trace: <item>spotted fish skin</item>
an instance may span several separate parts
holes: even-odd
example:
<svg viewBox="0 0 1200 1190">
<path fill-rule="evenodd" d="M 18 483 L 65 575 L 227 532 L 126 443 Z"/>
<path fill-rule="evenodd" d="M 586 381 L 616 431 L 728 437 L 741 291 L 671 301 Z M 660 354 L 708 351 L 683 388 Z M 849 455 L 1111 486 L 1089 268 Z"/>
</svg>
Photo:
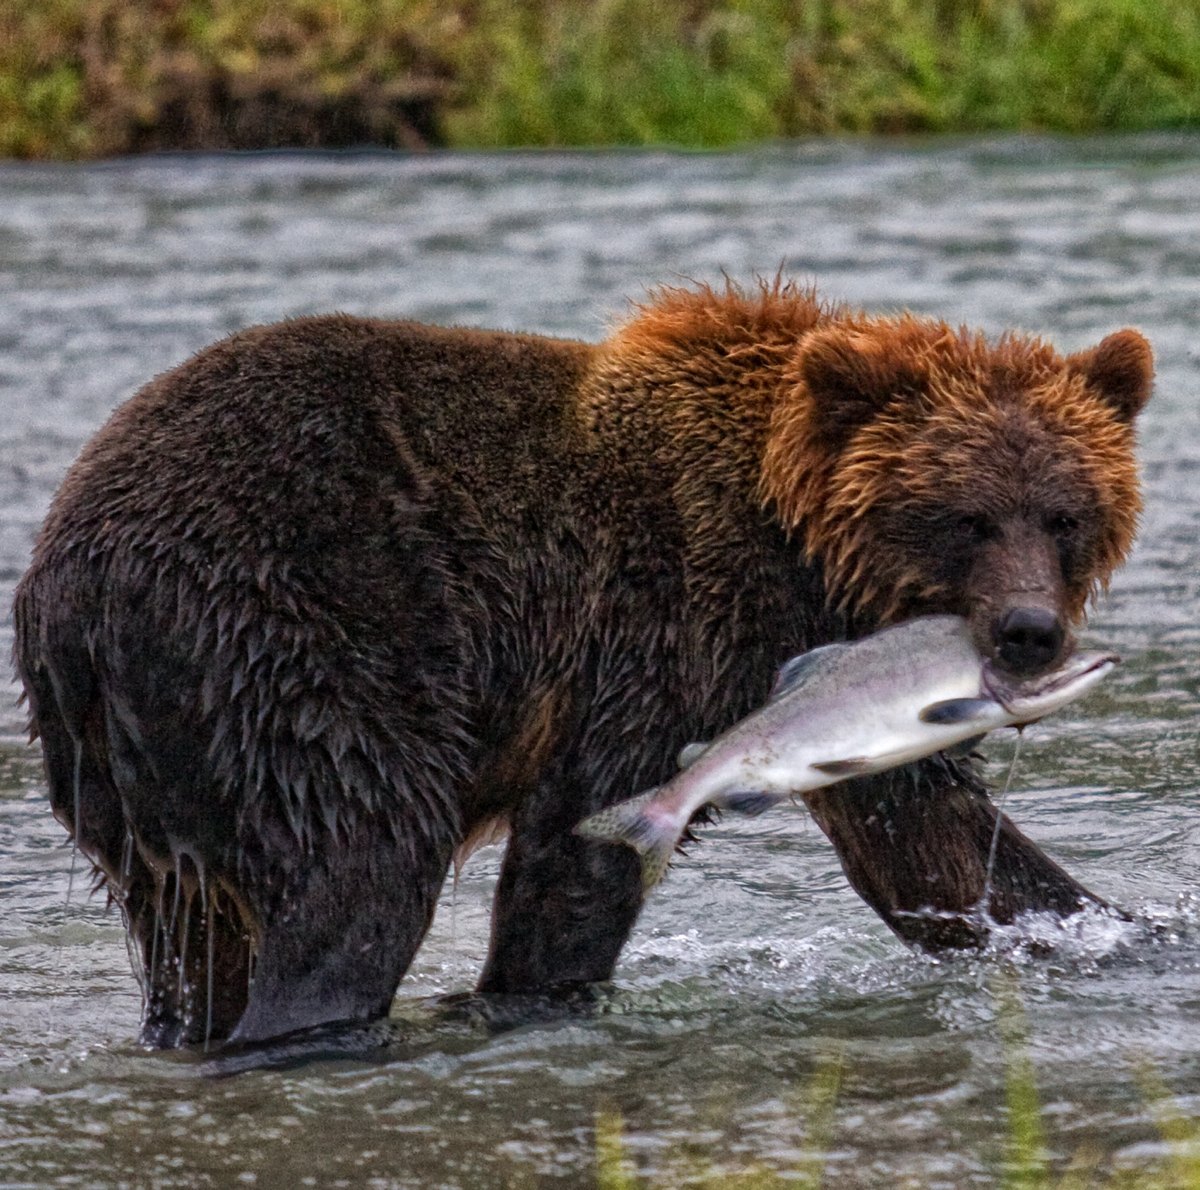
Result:
<svg viewBox="0 0 1200 1190">
<path fill-rule="evenodd" d="M 667 815 L 647 812 L 660 792 L 660 787 L 654 787 L 634 797 L 616 804 L 586 819 L 577 826 L 576 833 L 585 837 L 624 843 L 638 851 L 642 858 L 643 889 L 649 890 L 664 877 L 677 841 L 672 819 Z"/>
</svg>

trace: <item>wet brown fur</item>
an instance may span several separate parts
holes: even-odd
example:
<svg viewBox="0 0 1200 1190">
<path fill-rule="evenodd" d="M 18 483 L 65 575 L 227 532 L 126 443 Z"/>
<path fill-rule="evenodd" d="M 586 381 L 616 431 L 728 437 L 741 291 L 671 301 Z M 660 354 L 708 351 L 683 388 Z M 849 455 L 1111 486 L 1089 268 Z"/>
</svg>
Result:
<svg viewBox="0 0 1200 1190">
<path fill-rule="evenodd" d="M 45 752 L 52 805 L 122 903 L 146 986 L 145 1039 L 164 1046 L 230 1036 L 248 1042 L 325 1021 L 383 1013 L 427 926 L 451 856 L 504 820 L 512 829 L 497 893 L 484 991 L 531 991 L 607 978 L 642 902 L 634 854 L 572 834 L 580 818 L 667 777 L 679 746 L 723 730 L 764 698 L 777 666 L 793 653 L 916 611 L 956 610 L 984 622 L 1026 589 L 1074 621 L 1129 548 L 1139 510 L 1131 423 L 1149 391 L 1150 349 L 1130 330 L 1072 357 L 1017 335 L 996 342 L 911 315 L 884 319 L 818 303 L 811 292 L 777 284 L 661 291 L 601 345 L 339 317 L 308 319 L 237 333 L 145 387 L 89 443 L 57 494 L 16 600 L 17 660 Z M 935 761 L 809 800 L 856 887 L 899 934 L 930 946 L 969 943 L 994 813 L 970 767 Z M 992 908 L 1003 919 L 1030 907 L 1068 913 L 1095 899 L 1005 821 Z"/>
<path fill-rule="evenodd" d="M 762 477 L 764 495 L 775 502 L 784 523 L 803 532 L 809 554 L 823 558 L 831 589 L 839 601 L 887 621 L 946 593 L 905 557 L 880 555 L 879 511 L 894 521 L 909 506 L 921 513 L 938 504 L 960 510 L 975 506 L 993 513 L 1025 496 L 1013 474 L 1025 452 L 1042 452 L 1060 487 L 1063 505 L 1079 514 L 1096 512 L 1097 531 L 1088 565 L 1068 591 L 1069 615 L 1081 618 L 1088 595 L 1105 586 L 1132 544 L 1141 505 L 1133 448 L 1133 416 L 1147 397 L 1151 364 L 1147 345 L 1135 331 L 1112 337 L 1112 359 L 1087 352 L 1065 359 L 1040 340 L 1005 334 L 994 347 L 980 334 L 909 316 L 881 320 L 840 314 L 800 352 L 788 370 L 795 399 L 776 406 Z M 1105 385 L 1120 392 L 1126 369 L 1142 375 L 1131 409 L 1107 399 Z M 858 409 L 829 411 L 822 397 L 843 393 L 851 386 L 858 390 Z M 808 471 L 793 466 L 798 456 L 816 461 Z M 1007 450 L 1012 459 L 997 458 L 997 450 Z"/>
</svg>

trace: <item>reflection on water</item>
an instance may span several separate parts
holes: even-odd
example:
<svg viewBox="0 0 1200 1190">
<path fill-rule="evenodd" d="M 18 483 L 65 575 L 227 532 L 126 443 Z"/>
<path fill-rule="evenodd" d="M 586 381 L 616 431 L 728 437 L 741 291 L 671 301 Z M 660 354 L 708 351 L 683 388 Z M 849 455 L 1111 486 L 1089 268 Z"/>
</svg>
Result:
<svg viewBox="0 0 1200 1190">
<path fill-rule="evenodd" d="M 47 813 L 39 768 L 14 705 L 0 712 L 0 1182 L 270 1183 L 443 1186 L 586 1182 L 592 1174 L 596 1112 L 620 1112 L 629 1154 L 647 1172 L 700 1152 L 723 1168 L 793 1168 L 806 1158 L 812 1073 L 838 1053 L 845 1069 L 827 1157 L 837 1185 L 993 1185 L 1006 1147 L 998 993 L 1013 980 L 1022 994 L 1051 1147 L 1059 1162 L 1088 1146 L 1108 1164 L 1142 1166 L 1161 1156 L 1135 1070 L 1149 1063 L 1189 1113 L 1200 1116 L 1200 937 L 1197 715 L 1200 710 L 1200 446 L 1195 315 L 1200 288 L 1200 141 L 1161 139 L 1080 143 L 1005 141 L 931 149 L 845 145 L 797 146 L 719 157 L 620 154 L 179 158 L 85 167 L 0 166 L 0 575 L 11 590 L 55 486 L 84 439 L 135 386 L 222 334 L 249 323 L 329 309 L 595 337 L 652 283 L 787 271 L 819 281 L 825 295 L 883 310 L 905 306 L 997 330 L 1018 325 L 1074 350 L 1129 322 L 1144 329 L 1158 349 L 1159 389 L 1141 425 L 1148 499 L 1141 546 L 1094 617 L 1090 641 L 1117 647 L 1127 661 L 1094 696 L 1028 733 L 1007 807 L 1016 821 L 1087 884 L 1138 914 L 1131 924 L 1094 914 L 1063 923 L 1026 922 L 981 957 L 935 960 L 906 951 L 849 891 L 819 830 L 798 810 L 713 827 L 652 899 L 611 987 L 577 1010 L 531 1023 L 522 1005 L 481 1006 L 466 996 L 482 962 L 498 851 L 482 852 L 447 897 L 388 1024 L 278 1052 L 272 1067 L 244 1072 L 234 1059 L 142 1054 L 134 1044 L 139 1005 L 119 922 L 88 890 L 62 831 Z M 1011 744 L 990 744 L 993 774 L 1002 781 Z"/>
</svg>

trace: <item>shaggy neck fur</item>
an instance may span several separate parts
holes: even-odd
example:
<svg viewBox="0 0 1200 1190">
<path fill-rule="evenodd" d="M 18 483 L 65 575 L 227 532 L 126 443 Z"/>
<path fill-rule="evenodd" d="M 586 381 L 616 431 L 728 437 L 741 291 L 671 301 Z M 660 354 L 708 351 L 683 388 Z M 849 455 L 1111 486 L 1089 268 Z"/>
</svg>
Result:
<svg viewBox="0 0 1200 1190">
<path fill-rule="evenodd" d="M 1069 466 L 1104 514 L 1089 584 L 1072 595 L 1072 612 L 1080 617 L 1088 592 L 1105 585 L 1132 543 L 1140 502 L 1133 452 L 1133 417 L 1149 389 L 1149 349 L 1135 332 L 1119 332 L 1092 351 L 1065 358 L 1037 339 L 1008 334 L 992 345 L 979 334 L 908 314 L 884 319 L 817 301 L 813 291 L 775 281 L 747 293 L 736 287 L 661 290 L 603 347 L 590 398 L 593 416 L 607 428 L 657 436 L 665 466 L 718 481 L 757 473 L 757 500 L 789 533 L 800 534 L 807 556 L 823 566 L 831 605 L 879 623 L 936 604 L 942 593 L 922 565 L 891 546 L 878 515 L 972 496 L 940 488 L 946 475 L 970 478 L 962 456 L 1010 443 L 1018 432 L 1070 445 Z"/>
</svg>

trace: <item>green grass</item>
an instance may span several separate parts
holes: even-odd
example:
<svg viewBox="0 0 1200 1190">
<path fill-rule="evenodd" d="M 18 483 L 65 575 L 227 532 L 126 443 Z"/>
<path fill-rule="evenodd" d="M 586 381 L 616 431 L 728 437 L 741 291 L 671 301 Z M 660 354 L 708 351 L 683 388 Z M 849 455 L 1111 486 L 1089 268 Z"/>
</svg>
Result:
<svg viewBox="0 0 1200 1190">
<path fill-rule="evenodd" d="M 172 145 L 171 138 L 230 140 L 240 104 L 252 124 L 257 111 L 265 144 L 277 138 L 280 112 L 306 144 L 336 134 L 335 122 L 351 110 L 386 143 L 396 110 L 411 93 L 437 104 L 448 91 L 450 69 L 440 50 L 461 40 L 463 17 L 455 5 L 432 0 L 12 0 L 0 4 L 0 156 L 35 158 L 97 156 Z"/>
<path fill-rule="evenodd" d="M 507 0 L 483 0 L 481 23 L 469 32 L 470 55 L 482 68 L 463 77 L 463 103 L 448 114 L 448 132 L 453 143 L 481 146 L 522 145 L 640 145 L 666 142 L 691 147 L 717 147 L 785 135 L 784 114 L 792 87 L 790 41 L 805 31 L 805 23 L 791 15 L 798 6 L 767 0 L 738 0 L 722 5 L 689 5 L 670 0 L 595 0 L 591 3 L 513 5 Z"/>
<path fill-rule="evenodd" d="M 429 143 L 468 147 L 666 144 L 711 149 L 774 138 L 833 133 L 934 133 L 1027 130 L 1079 133 L 1200 127 L 1200 0 L 521 0 L 32 0 L 0 6 L 0 156 L 78 157 L 197 142 L 253 143 L 258 128 L 265 143 L 342 143 L 359 135 L 383 144 Z"/>
<path fill-rule="evenodd" d="M 1006 983 L 999 992 L 999 1023 L 1006 1064 L 1005 1095 L 1008 1132 L 1002 1186 L 1007 1190 L 1047 1190 L 1052 1184 L 1048 1171 L 1048 1155 L 1034 1070 L 1028 1047 L 1027 1026 L 1024 1012 L 1016 987 Z"/>
<path fill-rule="evenodd" d="M 452 141 L 481 146 L 669 143 L 700 148 L 816 133 L 889 133 L 1036 130 L 1094 132 L 1187 126 L 1200 123 L 1200 4 L 1182 0 L 817 0 L 799 4 L 760 0 L 698 5 L 674 0 L 599 0 L 593 4 L 551 3 L 512 6 L 501 0 L 483 0 L 484 21 L 469 32 L 480 69 L 464 81 L 464 105 L 449 115 Z"/>
</svg>

